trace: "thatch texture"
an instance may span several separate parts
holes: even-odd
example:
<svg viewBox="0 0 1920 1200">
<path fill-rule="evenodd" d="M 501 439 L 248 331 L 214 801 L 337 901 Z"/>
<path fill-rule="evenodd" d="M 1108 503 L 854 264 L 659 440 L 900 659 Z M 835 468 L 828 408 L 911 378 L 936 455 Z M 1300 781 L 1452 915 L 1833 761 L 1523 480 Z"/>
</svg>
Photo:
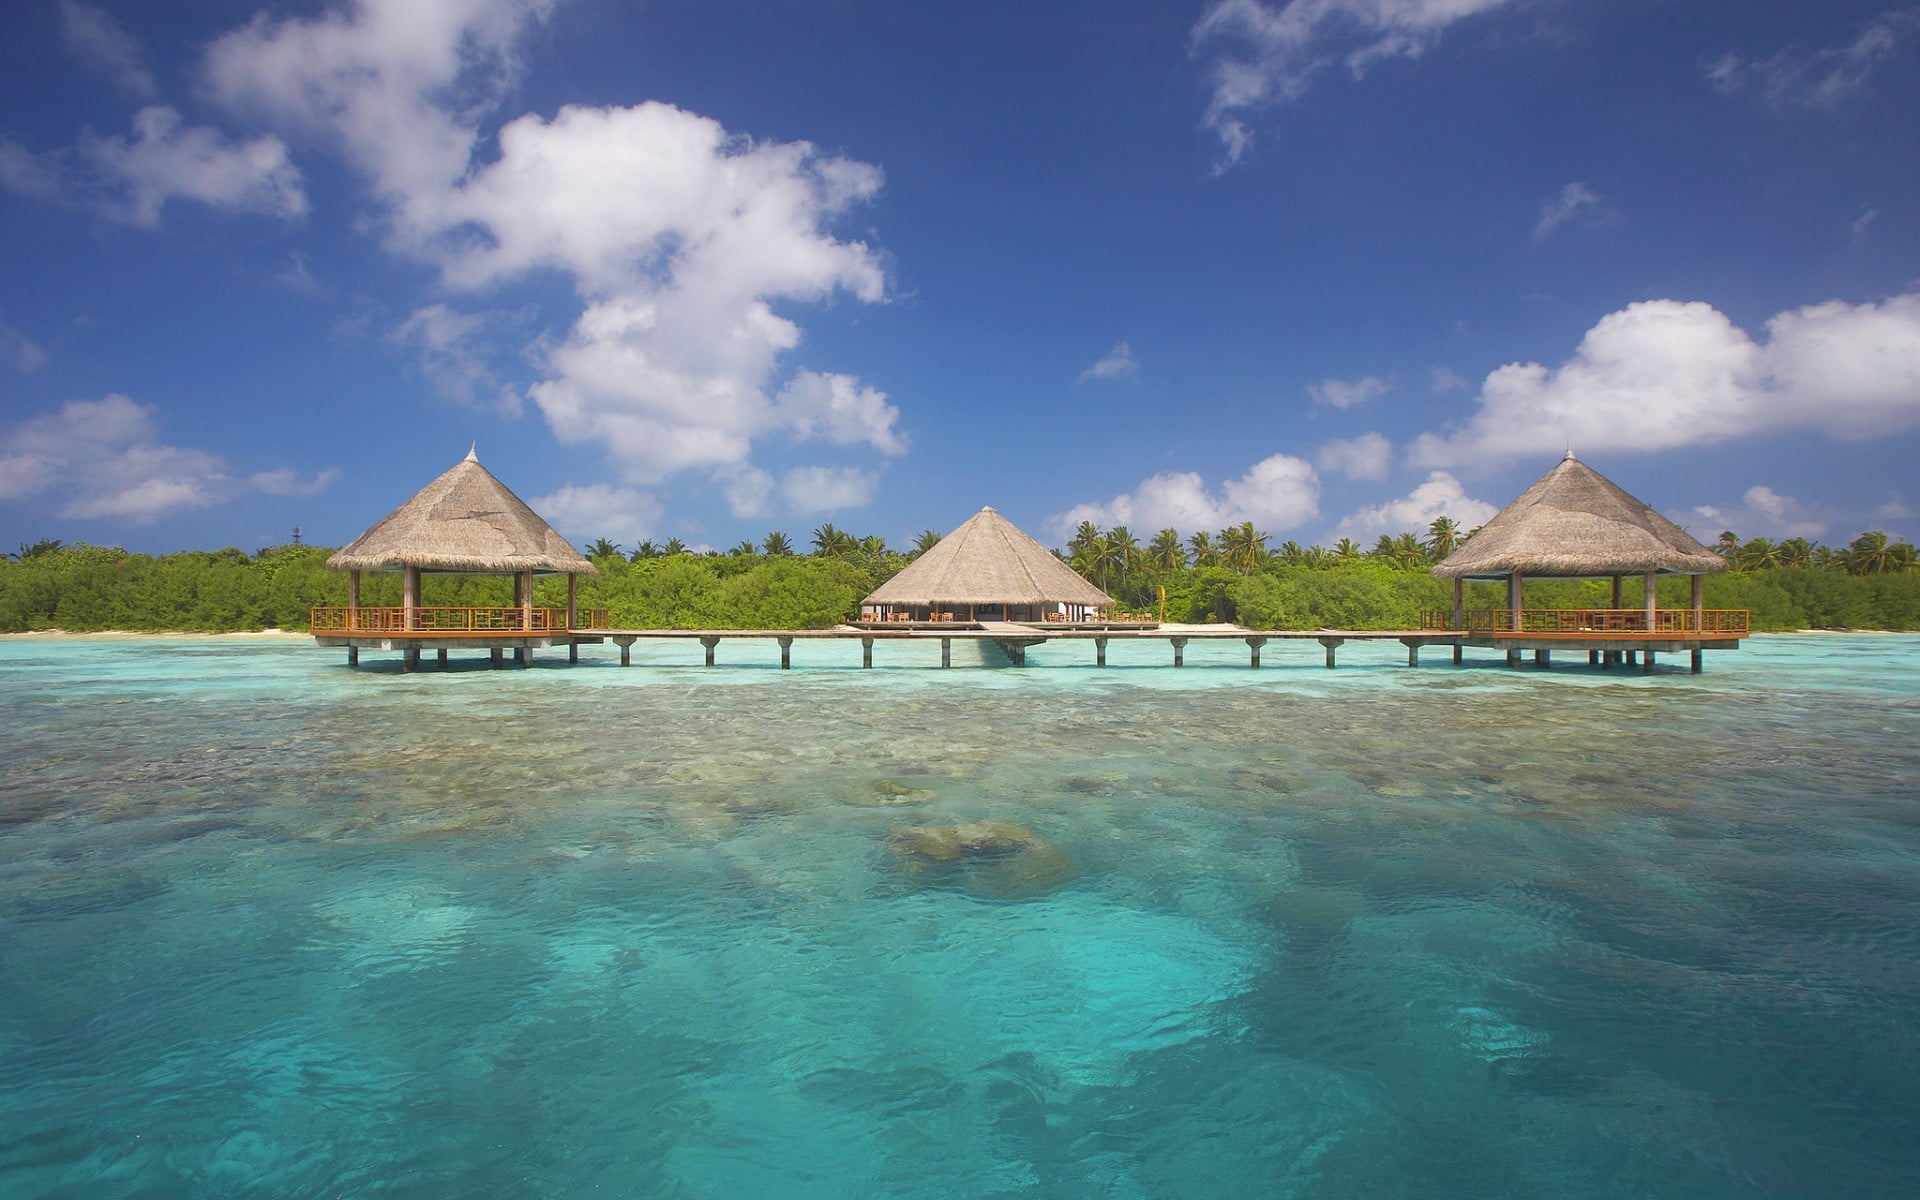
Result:
<svg viewBox="0 0 1920 1200">
<path fill-rule="evenodd" d="M 468 456 L 326 561 L 333 570 L 391 570 L 410 565 L 441 572 L 504 573 L 520 572 L 596 574 L 596 567 L 480 464 L 472 450 Z"/>
<path fill-rule="evenodd" d="M 1037 605 L 1057 603 L 1101 607 L 1112 606 L 1112 598 L 1074 572 L 1040 544 L 988 506 L 953 531 L 865 599 L 863 603 L 874 606 L 1005 605 Z"/>
<path fill-rule="evenodd" d="M 1725 571 L 1725 560 L 1658 513 L 1576 459 L 1570 450 L 1564 459 L 1433 570 L 1438 577 L 1469 579 L 1504 579 L 1517 569 L 1525 576 L 1580 577 L 1639 574 L 1649 571 L 1694 575 Z"/>
</svg>

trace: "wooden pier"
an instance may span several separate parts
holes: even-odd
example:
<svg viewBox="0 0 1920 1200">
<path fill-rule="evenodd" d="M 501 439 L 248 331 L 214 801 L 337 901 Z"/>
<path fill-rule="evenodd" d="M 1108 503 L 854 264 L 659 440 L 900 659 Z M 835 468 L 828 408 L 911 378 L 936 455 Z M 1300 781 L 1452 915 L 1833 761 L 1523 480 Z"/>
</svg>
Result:
<svg viewBox="0 0 1920 1200">
<path fill-rule="evenodd" d="M 1262 667 L 1262 651 L 1269 643 L 1314 642 L 1323 647 L 1325 668 L 1335 668 L 1339 648 L 1349 642 L 1398 642 L 1406 647 L 1408 667 L 1418 667 L 1421 650 L 1435 646 L 1449 647 L 1453 664 L 1461 664 L 1468 647 L 1503 651 L 1508 667 L 1519 667 L 1529 651 L 1537 668 L 1550 668 L 1554 652 L 1586 652 L 1589 664 L 1606 669 L 1634 665 L 1651 674 L 1660 654 L 1689 653 L 1692 673 L 1702 672 L 1704 651 L 1735 649 L 1748 634 L 1748 613 L 1740 610 L 1662 610 L 1651 620 L 1643 609 L 1522 610 L 1516 622 L 1510 609 L 1471 614 L 1461 623 L 1445 613 L 1426 613 L 1418 630 L 1333 630 L 1163 629 L 1152 623 L 1035 624 L 1008 622 L 871 624 L 806 630 L 607 629 L 603 610 L 569 626 L 565 609 L 491 608 L 414 608 L 315 608 L 311 627 L 318 646 L 347 648 L 349 666 L 357 666 L 362 648 L 403 653 L 403 671 L 417 669 L 423 651 L 432 650 L 443 668 L 451 650 L 485 649 L 498 667 L 509 650 L 518 666 L 530 665 L 533 650 L 566 646 L 570 662 L 578 662 L 578 646 L 611 642 L 620 648 L 620 666 L 631 666 L 631 647 L 638 641 L 699 641 L 707 667 L 720 665 L 723 640 L 775 641 L 782 669 L 791 669 L 794 641 L 859 641 L 862 668 L 872 668 L 876 643 L 939 643 L 941 668 L 951 667 L 953 643 L 992 643 L 1012 666 L 1026 666 L 1028 649 L 1051 642 L 1091 643 L 1094 665 L 1104 667 L 1113 644 L 1164 642 L 1173 667 L 1183 667 L 1189 644 L 1240 641 L 1247 646 L 1250 669 Z"/>
</svg>

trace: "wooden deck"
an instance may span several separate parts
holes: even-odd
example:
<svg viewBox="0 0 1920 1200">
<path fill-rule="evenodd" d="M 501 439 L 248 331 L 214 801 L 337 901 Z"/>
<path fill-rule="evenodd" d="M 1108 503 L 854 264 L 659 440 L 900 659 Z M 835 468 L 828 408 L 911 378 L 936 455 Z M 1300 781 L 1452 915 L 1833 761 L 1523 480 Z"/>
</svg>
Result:
<svg viewBox="0 0 1920 1200">
<path fill-rule="evenodd" d="M 794 641 L 859 641 L 864 669 L 872 667 L 875 644 L 935 641 L 941 646 L 941 667 L 950 667 L 953 642 L 992 642 L 1012 665 L 1025 666 L 1028 649 L 1053 641 L 1092 643 L 1095 666 L 1105 666 L 1112 643 L 1166 642 L 1173 667 L 1185 666 L 1185 647 L 1194 642 L 1243 641 L 1248 648 L 1250 668 L 1259 669 L 1262 649 L 1270 642 L 1316 642 L 1323 648 L 1325 667 L 1335 667 L 1338 648 L 1349 642 L 1397 641 L 1406 647 L 1408 666 L 1417 666 L 1423 648 L 1448 646 L 1457 665 L 1466 647 L 1504 651 L 1509 666 L 1520 666 L 1523 652 L 1533 651 L 1535 666 L 1549 667 L 1553 652 L 1587 652 L 1589 662 L 1606 668 L 1636 664 L 1651 672 L 1658 654 L 1689 652 L 1694 673 L 1702 669 L 1702 651 L 1736 649 L 1749 630 L 1745 610 L 1662 610 L 1650 616 L 1643 610 L 1523 610 L 1517 623 L 1509 610 L 1475 610 L 1456 628 L 1449 613 L 1423 613 L 1423 628 L 1415 630 L 1268 630 L 1162 627 L 1152 623 L 880 623 L 824 629 L 766 630 L 607 629 L 604 611 L 586 614 L 578 625 L 568 626 L 565 609 L 411 608 L 314 609 L 312 631 L 319 646 L 348 648 L 349 665 L 356 665 L 361 648 L 403 653 L 405 670 L 416 668 L 422 650 L 434 650 L 443 666 L 451 649 L 486 649 L 498 665 L 508 649 L 522 666 L 530 663 L 532 650 L 566 646 L 570 661 L 577 661 L 579 645 L 612 642 L 619 646 L 621 666 L 631 665 L 631 645 L 644 640 L 699 641 L 707 667 L 718 665 L 720 643 L 729 640 L 775 641 L 783 670 L 790 667 Z"/>
</svg>

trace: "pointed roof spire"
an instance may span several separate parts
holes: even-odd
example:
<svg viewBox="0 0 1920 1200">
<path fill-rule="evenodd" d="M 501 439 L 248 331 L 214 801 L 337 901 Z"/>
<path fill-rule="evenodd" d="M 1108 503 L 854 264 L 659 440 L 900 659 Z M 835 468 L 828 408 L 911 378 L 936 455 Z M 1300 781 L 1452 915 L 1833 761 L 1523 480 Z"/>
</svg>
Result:
<svg viewBox="0 0 1920 1200">
<path fill-rule="evenodd" d="M 1658 571 L 1664 573 L 1697 575 L 1727 570 L 1727 562 L 1672 522 L 1577 459 L 1569 449 L 1564 458 L 1431 571 L 1442 578 L 1500 579 L 1517 570 L 1527 576 L 1579 578 Z"/>
<path fill-rule="evenodd" d="M 470 445 L 470 449 L 467 455 L 463 461 L 477 463 L 479 462 L 477 455 L 477 440 Z"/>
<path fill-rule="evenodd" d="M 326 561 L 331 570 L 391 570 L 410 565 L 445 572 L 502 573 L 530 570 L 552 573 L 596 574 L 596 568 L 544 520 L 478 462 L 476 449 Z"/>
</svg>

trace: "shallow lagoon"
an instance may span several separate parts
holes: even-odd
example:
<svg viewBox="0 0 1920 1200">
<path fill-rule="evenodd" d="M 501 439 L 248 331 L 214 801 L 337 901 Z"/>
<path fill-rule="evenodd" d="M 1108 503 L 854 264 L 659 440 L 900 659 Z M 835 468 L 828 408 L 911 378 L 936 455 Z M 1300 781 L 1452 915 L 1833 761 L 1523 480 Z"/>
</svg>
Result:
<svg viewBox="0 0 1920 1200">
<path fill-rule="evenodd" d="M 1489 651 L 1408 671 L 1399 644 L 1347 645 L 1330 673 L 1316 644 L 1270 645 L 1253 673 L 1240 643 L 1191 644 L 1177 672 L 1164 645 L 1114 647 L 1104 672 L 1083 644 L 1040 647 L 1027 668 L 936 669 L 938 647 L 878 645 L 874 672 L 858 670 L 858 645 L 796 642 L 790 673 L 771 644 L 722 642 L 720 670 L 701 669 L 697 644 L 639 645 L 624 672 L 607 646 L 524 670 L 398 673 L 393 655 L 349 673 L 339 652 L 277 642 L 4 640 L 0 734 L 0 1192 L 7 1195 L 806 1196 L 1914 1196 L 1920 1180 L 1920 638 L 1767 637 L 1707 659 L 1707 674 L 1506 670 Z M 1046 846 L 943 862 L 901 852 L 897 829 L 988 821 L 1024 825 Z"/>
</svg>

